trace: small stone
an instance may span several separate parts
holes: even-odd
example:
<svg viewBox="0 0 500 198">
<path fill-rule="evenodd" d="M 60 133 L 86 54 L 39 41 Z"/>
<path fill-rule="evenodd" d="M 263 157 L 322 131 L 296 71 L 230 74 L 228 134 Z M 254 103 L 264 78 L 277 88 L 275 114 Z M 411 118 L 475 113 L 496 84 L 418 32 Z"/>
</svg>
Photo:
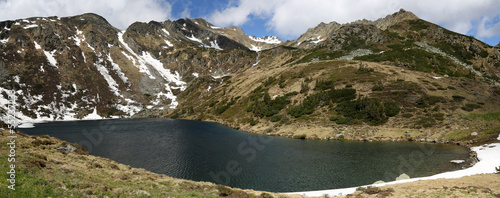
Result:
<svg viewBox="0 0 500 198">
<path fill-rule="evenodd" d="M 471 136 L 478 136 L 478 133 L 477 132 L 473 132 L 472 131 Z"/>
<path fill-rule="evenodd" d="M 460 164 L 465 162 L 465 160 L 452 160 L 449 162 L 453 163 Z"/>
</svg>

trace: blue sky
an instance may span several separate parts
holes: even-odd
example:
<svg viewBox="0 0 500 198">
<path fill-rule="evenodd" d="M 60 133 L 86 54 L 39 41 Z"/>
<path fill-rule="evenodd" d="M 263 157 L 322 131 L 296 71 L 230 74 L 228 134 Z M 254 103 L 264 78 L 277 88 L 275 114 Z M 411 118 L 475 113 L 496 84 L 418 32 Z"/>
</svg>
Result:
<svg viewBox="0 0 500 198">
<path fill-rule="evenodd" d="M 500 1 L 496 0 L 400 0 L 190 0 L 184 1 L 176 0 L 48 0 L 0 0 L 0 21 L 38 16 L 71 16 L 89 12 L 96 13 L 106 18 L 114 26 L 123 29 L 135 21 L 147 22 L 152 20 L 163 21 L 168 19 L 173 20 L 181 18 L 197 18 L 201 17 L 218 26 L 225 27 L 232 25 L 236 25 L 242 28 L 247 34 L 257 36 L 274 35 L 286 40 L 296 39 L 309 28 L 314 27 L 321 22 L 327 23 L 334 21 L 341 23 L 346 23 L 361 19 L 375 20 L 398 11 L 403 8 L 414 13 L 421 18 L 462 34 L 471 35 L 491 45 L 497 45 L 500 40 Z"/>
</svg>

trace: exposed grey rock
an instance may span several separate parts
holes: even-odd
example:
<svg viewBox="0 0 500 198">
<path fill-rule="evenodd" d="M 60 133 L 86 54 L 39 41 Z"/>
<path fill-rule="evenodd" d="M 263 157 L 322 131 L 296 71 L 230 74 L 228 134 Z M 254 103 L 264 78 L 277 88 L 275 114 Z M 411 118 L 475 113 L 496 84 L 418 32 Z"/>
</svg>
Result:
<svg viewBox="0 0 500 198">
<path fill-rule="evenodd" d="M 473 132 L 469 135 L 474 136 L 478 136 L 478 133 L 477 132 Z"/>
<path fill-rule="evenodd" d="M 57 149 L 58 151 L 67 152 L 74 152 L 76 149 L 76 147 L 75 147 L 70 144 L 66 144 L 66 147 L 58 147 Z"/>
</svg>

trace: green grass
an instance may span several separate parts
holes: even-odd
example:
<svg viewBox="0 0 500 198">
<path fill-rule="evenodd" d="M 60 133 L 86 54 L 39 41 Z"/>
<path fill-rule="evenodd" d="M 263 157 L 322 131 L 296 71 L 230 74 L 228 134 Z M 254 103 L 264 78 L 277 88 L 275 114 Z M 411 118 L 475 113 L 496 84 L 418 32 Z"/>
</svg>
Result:
<svg viewBox="0 0 500 198">
<path fill-rule="evenodd" d="M 312 62 L 312 61 L 331 60 L 338 58 L 346 54 L 342 51 L 321 50 L 316 50 L 314 51 L 303 57 L 303 58 L 296 62 L 296 64 Z"/>
<path fill-rule="evenodd" d="M 479 142 L 483 142 L 495 137 L 497 137 L 500 131 L 500 126 L 496 127 L 494 127 L 490 129 L 481 130 L 475 129 L 461 130 L 452 132 L 447 134 L 443 136 L 444 139 L 451 140 L 459 140 L 457 141 L 464 140 L 468 140 L 473 139 Z M 473 132 L 479 132 L 477 133 L 482 134 L 484 135 L 476 136 L 474 137 L 469 135 Z"/>
<path fill-rule="evenodd" d="M 464 76 L 460 73 L 455 71 L 455 64 L 450 60 L 440 55 L 431 53 L 426 51 L 422 49 L 417 49 L 399 50 L 404 46 L 392 46 L 397 49 L 387 51 L 381 54 L 372 54 L 353 58 L 357 60 L 376 62 L 389 61 L 402 63 L 407 66 L 412 70 L 427 72 L 434 72 L 442 75 L 446 74 L 450 76 Z"/>
<path fill-rule="evenodd" d="M 461 117 L 465 117 L 464 118 L 476 119 L 490 121 L 500 121 L 500 112 L 493 112 L 495 113 L 478 114 L 466 114 Z"/>
</svg>

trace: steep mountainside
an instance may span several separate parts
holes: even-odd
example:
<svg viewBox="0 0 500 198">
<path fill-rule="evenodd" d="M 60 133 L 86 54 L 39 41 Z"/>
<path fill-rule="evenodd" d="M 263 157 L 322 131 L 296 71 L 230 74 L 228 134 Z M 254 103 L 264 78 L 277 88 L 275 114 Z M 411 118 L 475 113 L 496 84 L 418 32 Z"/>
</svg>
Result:
<svg viewBox="0 0 500 198">
<path fill-rule="evenodd" d="M 123 32 L 113 27 L 103 18 L 94 14 L 86 14 L 79 16 L 62 18 L 52 17 L 0 22 L 0 67 L 2 108 L 7 109 L 8 100 L 15 100 L 18 111 L 23 113 L 16 115 L 22 120 L 43 119 L 54 120 L 82 118 L 93 112 L 94 118 L 96 113 L 103 117 L 116 116 L 131 116 L 145 109 L 167 110 L 177 107 L 178 103 L 175 95 L 185 90 L 191 81 L 201 75 L 212 75 L 216 77 L 236 72 L 255 63 L 256 54 L 243 45 L 221 34 L 206 30 L 205 26 L 197 25 L 199 20 L 184 20 L 143 23 L 134 23 Z"/>
<path fill-rule="evenodd" d="M 23 121 L 75 119 L 104 117 L 159 116 L 217 121 L 243 130 L 286 136 L 305 134 L 309 138 L 366 138 L 393 139 L 424 138 L 457 140 L 466 138 L 471 123 L 489 137 L 500 125 L 490 120 L 474 121 L 482 116 L 465 117 L 471 113 L 490 113 L 487 118 L 498 116 L 495 112 L 500 111 L 500 51 L 471 37 L 452 32 L 434 24 L 420 19 L 410 12 L 402 10 L 377 21 L 362 20 L 346 24 L 322 23 L 309 30 L 296 40 L 285 42 L 276 37 L 250 37 L 238 27 L 219 28 L 202 19 L 181 19 L 174 21 L 134 23 L 125 30 L 114 29 L 104 18 L 94 14 L 87 14 L 71 17 L 40 17 L 0 22 L 0 82 L 1 120 L 6 121 L 9 102 L 15 101 L 18 119 Z M 409 134 L 375 134 L 381 127 L 419 132 Z M 443 137 L 450 132 L 458 132 L 455 136 Z M 431 127 L 433 131 L 424 135 L 423 131 Z M 369 135 L 358 132 L 372 131 Z"/>
<path fill-rule="evenodd" d="M 464 143 L 483 142 L 497 135 L 500 128 L 498 113 L 500 109 L 500 97 L 499 78 L 500 72 L 499 51 L 471 37 L 455 33 L 418 18 L 409 12 L 403 10 L 376 21 L 363 20 L 341 25 L 336 23 L 322 24 L 309 30 L 297 40 L 290 42 L 286 45 L 259 52 L 259 63 L 244 72 L 229 75 L 224 82 L 198 81 L 179 95 L 181 107 L 167 113 L 168 117 L 216 121 L 242 130 L 281 136 L 301 138 L 380 140 L 456 141 Z M 474 131 L 480 132 L 478 137 L 469 136 Z M 189 101 L 201 101 L 196 104 Z"/>
</svg>

